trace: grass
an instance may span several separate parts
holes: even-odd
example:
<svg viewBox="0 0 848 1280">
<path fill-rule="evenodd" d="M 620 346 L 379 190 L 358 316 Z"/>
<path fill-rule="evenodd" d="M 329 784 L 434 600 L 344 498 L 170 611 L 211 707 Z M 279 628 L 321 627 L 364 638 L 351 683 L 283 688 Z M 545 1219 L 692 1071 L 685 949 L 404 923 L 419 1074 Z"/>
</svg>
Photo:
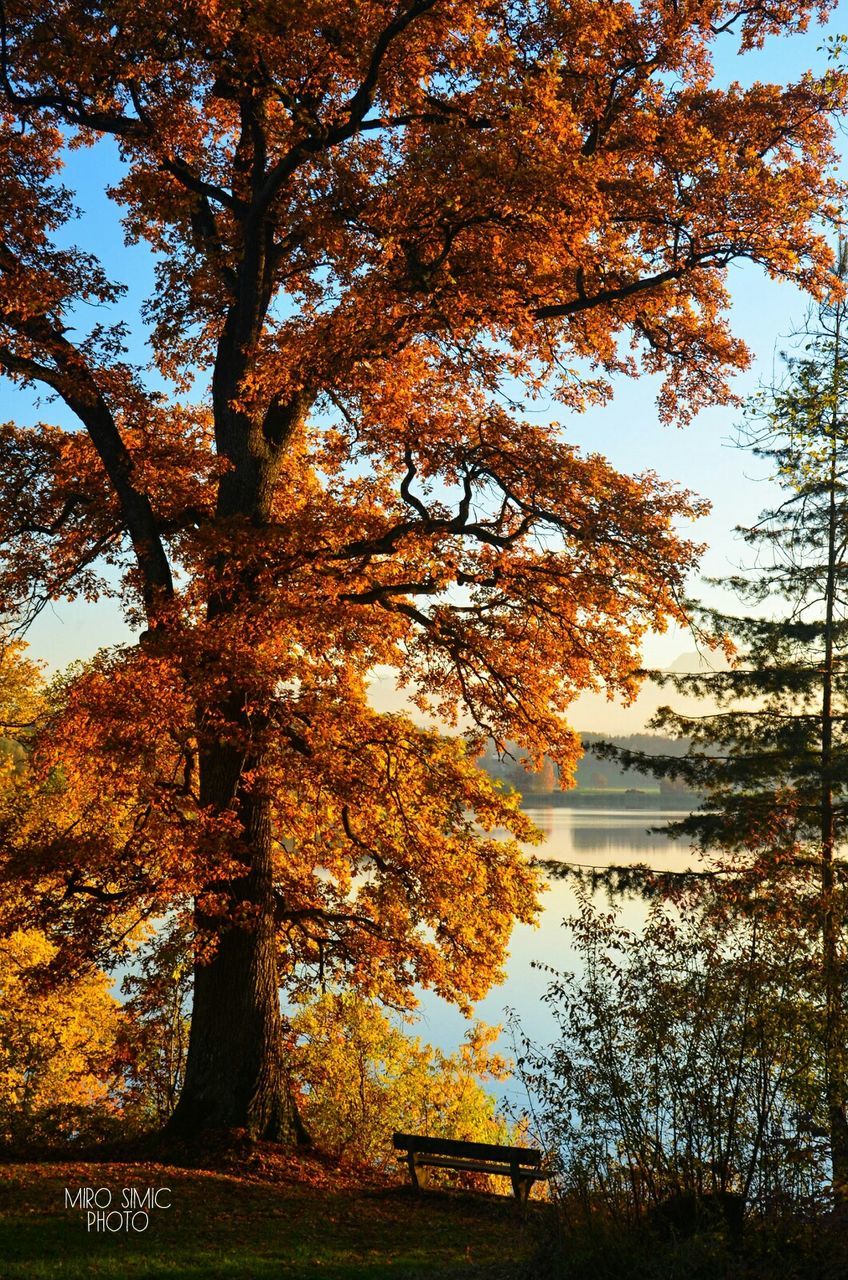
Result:
<svg viewBox="0 0 848 1280">
<path fill-rule="evenodd" d="M 365 1185 L 316 1161 L 291 1160 L 275 1165 L 259 1158 L 255 1168 L 221 1172 L 190 1170 L 157 1163 L 8 1164 L 0 1166 L 0 1272 L 5 1280 L 50 1280 L 54 1277 L 106 1280 L 228 1280 L 240 1276 L 255 1280 L 304 1280 L 319 1276 L 334 1280 L 377 1280 L 381 1278 L 509 1277 L 533 1251 L 536 1205 L 523 1220 L 511 1199 L 458 1192 L 415 1195 L 409 1187 L 384 1183 Z M 121 1208 L 121 1188 L 171 1187 L 171 1209 L 151 1210 L 147 1231 L 110 1233 L 87 1231 L 85 1211 L 65 1206 L 65 1188 L 109 1187 L 116 1207 Z"/>
</svg>

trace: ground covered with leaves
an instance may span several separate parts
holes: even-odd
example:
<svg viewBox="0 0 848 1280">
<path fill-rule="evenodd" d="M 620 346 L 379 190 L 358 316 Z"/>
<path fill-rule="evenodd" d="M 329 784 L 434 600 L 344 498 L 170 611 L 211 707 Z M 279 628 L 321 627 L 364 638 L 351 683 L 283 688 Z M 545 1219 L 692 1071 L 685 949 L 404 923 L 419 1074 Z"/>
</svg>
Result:
<svg viewBox="0 0 848 1280">
<path fill-rule="evenodd" d="M 100 1280 L 156 1280 L 160 1277 L 206 1280 L 323 1277 L 351 1280 L 382 1277 L 476 1277 L 499 1280 L 521 1274 L 534 1248 L 535 1219 L 545 1207 L 533 1205 L 523 1218 L 511 1198 L 458 1192 L 429 1192 L 419 1197 L 398 1181 L 379 1181 L 341 1172 L 316 1159 L 283 1160 L 259 1151 L 250 1158 L 214 1172 L 158 1163 L 15 1163 L 0 1165 L 0 1256 L 4 1280 L 96 1277 Z M 123 1213 L 124 1188 L 135 1189 L 142 1198 L 147 1188 L 170 1188 L 170 1196 L 160 1193 L 161 1208 L 150 1208 L 147 1230 L 89 1231 L 87 1211 L 66 1205 L 66 1187 L 72 1194 L 84 1187 L 109 1189 L 112 1203 L 106 1212 Z M 98 1201 L 105 1206 L 108 1196 L 101 1190 Z"/>
</svg>

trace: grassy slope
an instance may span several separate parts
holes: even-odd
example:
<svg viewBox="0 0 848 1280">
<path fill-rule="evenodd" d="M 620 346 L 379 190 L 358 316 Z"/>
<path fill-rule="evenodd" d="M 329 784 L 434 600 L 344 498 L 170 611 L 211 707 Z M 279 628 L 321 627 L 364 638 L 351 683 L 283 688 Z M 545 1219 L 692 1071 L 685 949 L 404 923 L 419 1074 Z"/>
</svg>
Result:
<svg viewBox="0 0 848 1280">
<path fill-rule="evenodd" d="M 297 1161 L 282 1165 L 218 1173 L 151 1164 L 9 1164 L 0 1166 L 0 1275 L 5 1280 L 94 1277 L 104 1280 L 155 1280 L 162 1278 L 303 1280 L 317 1276 L 346 1280 L 411 1277 L 506 1276 L 532 1250 L 534 1208 L 523 1223 L 509 1198 L 432 1192 L 416 1198 L 406 1186 L 364 1186 L 315 1162 Z M 172 1209 L 152 1210 L 146 1233 L 88 1234 L 84 1212 L 64 1207 L 64 1187 L 108 1186 L 118 1207 L 121 1187 L 171 1187 Z"/>
</svg>

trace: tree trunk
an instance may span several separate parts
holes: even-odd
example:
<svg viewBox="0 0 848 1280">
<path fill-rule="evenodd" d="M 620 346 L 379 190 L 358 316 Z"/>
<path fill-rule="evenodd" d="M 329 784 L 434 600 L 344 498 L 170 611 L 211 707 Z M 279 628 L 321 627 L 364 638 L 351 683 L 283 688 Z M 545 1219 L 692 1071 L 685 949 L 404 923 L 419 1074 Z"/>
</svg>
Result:
<svg viewBox="0 0 848 1280">
<path fill-rule="evenodd" d="M 216 930 L 218 937 L 213 958 L 196 964 L 191 1028 L 183 1091 L 168 1127 L 170 1132 L 190 1137 L 211 1129 L 246 1130 L 251 1137 L 280 1141 L 287 1144 L 307 1142 L 285 1071 L 283 1028 L 280 1010 L 272 857 L 270 806 L 268 797 L 245 790 L 239 781 L 243 772 L 258 763 L 233 746 L 219 742 L 202 754 L 200 764 L 201 801 L 223 809 L 235 802 L 243 826 L 243 855 L 248 861 L 249 871 L 228 885 L 231 913 L 222 926 L 197 908 L 198 931 Z"/>
<path fill-rule="evenodd" d="M 840 515 L 837 499 L 838 471 L 838 394 L 834 399 L 830 447 L 829 502 L 821 724 L 821 880 L 822 906 L 822 959 L 825 1006 L 824 1042 L 828 1122 L 830 1133 L 832 1185 L 834 1201 L 843 1211 L 848 1203 L 848 1084 L 845 1067 L 844 983 L 841 938 L 843 925 L 840 893 L 836 884 L 834 861 L 837 845 L 836 815 L 834 801 L 834 690 L 835 668 L 834 633 L 837 591 L 838 553 L 837 549 Z M 837 305 L 835 339 L 834 390 L 838 392 L 841 306 Z"/>
<path fill-rule="evenodd" d="M 247 873 L 229 884 L 211 886 L 213 893 L 228 889 L 233 917 L 221 925 L 197 911 L 198 931 L 217 931 L 217 946 L 213 959 L 196 965 L 191 1027 L 183 1091 L 168 1128 L 175 1133 L 194 1135 L 205 1129 L 244 1129 L 253 1137 L 308 1144 L 287 1079 L 279 993 L 270 801 L 267 796 L 244 785 L 243 777 L 261 777 L 262 753 L 254 744 L 262 708 L 250 718 L 244 708 L 251 699 L 236 686 L 216 711 L 228 729 L 224 740 L 199 745 L 200 803 L 223 813 L 235 810 L 241 820 L 241 853 Z M 248 419 L 237 406 L 243 394 L 239 379 L 246 371 L 251 341 L 255 340 L 263 308 L 255 298 L 252 311 L 231 311 L 221 337 L 213 380 L 217 450 L 231 464 L 219 481 L 216 516 L 234 528 L 240 522 L 247 554 L 239 575 L 242 601 L 251 598 L 251 533 L 271 522 L 276 479 L 281 459 L 293 435 L 304 426 L 312 398 L 301 390 L 285 403 L 273 402 L 261 420 Z M 206 610 L 209 622 L 238 609 L 239 601 L 213 590 Z M 217 568 L 224 569 L 227 558 L 222 554 Z"/>
</svg>

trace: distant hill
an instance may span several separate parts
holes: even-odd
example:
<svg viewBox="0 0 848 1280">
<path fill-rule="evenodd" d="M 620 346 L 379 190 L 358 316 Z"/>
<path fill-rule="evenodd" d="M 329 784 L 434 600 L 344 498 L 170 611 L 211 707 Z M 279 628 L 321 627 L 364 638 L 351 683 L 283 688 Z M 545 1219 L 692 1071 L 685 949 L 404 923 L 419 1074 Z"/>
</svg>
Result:
<svg viewBox="0 0 848 1280">
<path fill-rule="evenodd" d="M 600 792 L 618 793 L 633 790 L 659 794 L 669 797 L 689 797 L 693 794 L 686 788 L 665 780 L 661 782 L 648 773 L 637 769 L 625 770 L 616 762 L 597 758 L 592 752 L 592 743 L 607 741 L 624 748 L 649 754 L 684 756 L 689 742 L 651 733 L 637 733 L 615 736 L 584 732 L 580 737 L 586 753 L 577 765 L 575 795 Z M 491 747 L 478 763 L 487 773 L 527 796 L 536 796 L 559 792 L 557 767 L 546 757 L 540 770 L 527 772 L 520 762 L 522 754 L 518 747 L 510 745 L 508 754 L 500 759 Z"/>
</svg>

